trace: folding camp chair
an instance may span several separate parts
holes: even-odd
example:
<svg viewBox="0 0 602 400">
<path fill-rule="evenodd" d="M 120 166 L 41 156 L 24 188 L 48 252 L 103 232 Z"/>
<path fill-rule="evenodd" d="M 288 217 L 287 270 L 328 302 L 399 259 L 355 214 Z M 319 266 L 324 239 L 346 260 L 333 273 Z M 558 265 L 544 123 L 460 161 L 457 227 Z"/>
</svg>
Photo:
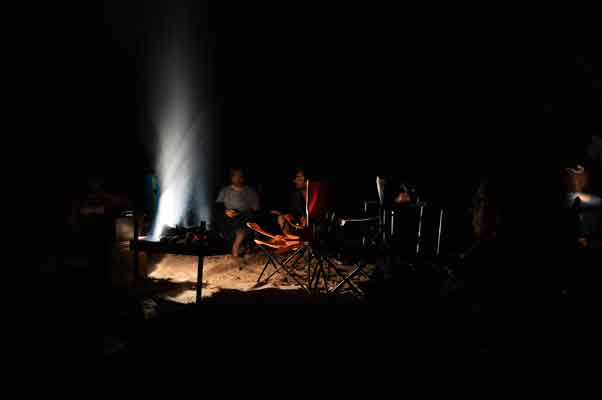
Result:
<svg viewBox="0 0 602 400">
<path fill-rule="evenodd" d="M 376 177 L 376 185 L 378 197 L 378 202 L 364 202 L 364 214 L 361 218 L 339 219 L 339 229 L 354 226 L 366 232 L 362 235 L 361 251 L 356 251 L 354 263 L 355 269 L 331 291 L 336 292 L 339 288 L 359 275 L 367 277 L 365 269 L 367 263 L 365 259 L 380 257 L 383 265 L 389 265 L 398 259 L 406 258 L 406 263 L 412 270 L 420 259 L 423 264 L 426 260 L 425 256 L 429 253 L 425 250 L 424 219 L 425 209 L 429 208 L 429 213 L 434 210 L 425 203 L 418 200 L 412 203 L 401 206 L 395 206 L 392 201 L 395 194 L 386 180 L 380 177 Z M 434 246 L 435 257 L 439 258 L 443 218 L 443 209 L 437 209 L 438 224 L 436 226 L 436 238 L 427 243 Z M 416 230 L 410 229 L 402 235 L 398 231 L 402 218 L 401 211 L 412 214 L 413 223 L 403 223 L 408 226 L 415 226 Z M 378 209 L 376 215 L 368 215 L 368 204 L 374 204 Z M 451 276 L 451 272 L 447 267 L 443 266 L 446 272 Z M 411 251 L 408 245 L 414 246 Z M 405 250 L 401 250 L 403 243 Z"/>
<path fill-rule="evenodd" d="M 363 294 L 359 288 L 341 272 L 329 258 L 327 254 L 321 247 L 318 237 L 321 230 L 322 219 L 327 211 L 327 194 L 325 182 L 306 182 L 306 222 L 305 226 L 292 225 L 299 234 L 291 235 L 286 234 L 276 235 L 266 232 L 256 224 L 250 223 L 246 225 L 266 240 L 255 239 L 255 243 L 267 257 L 267 261 L 258 279 L 258 284 L 270 264 L 275 270 L 266 278 L 266 282 L 276 273 L 283 273 L 294 280 L 296 284 L 309 293 L 318 294 L 328 294 L 336 292 L 340 288 L 339 284 L 333 285 L 329 283 L 330 277 L 335 275 L 342 279 L 359 295 Z M 305 278 L 298 275 L 295 267 L 302 261 L 306 274 Z"/>
</svg>

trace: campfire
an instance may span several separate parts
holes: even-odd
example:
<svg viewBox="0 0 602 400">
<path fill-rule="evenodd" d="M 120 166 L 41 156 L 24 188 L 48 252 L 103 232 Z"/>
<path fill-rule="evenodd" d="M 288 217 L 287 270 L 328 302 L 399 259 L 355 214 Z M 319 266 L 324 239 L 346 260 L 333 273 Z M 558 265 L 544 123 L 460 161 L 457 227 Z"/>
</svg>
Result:
<svg viewBox="0 0 602 400">
<path fill-rule="evenodd" d="M 167 226 L 164 227 L 160 235 L 159 241 L 164 243 L 192 245 L 196 242 L 200 243 L 201 241 L 209 239 L 208 238 L 209 233 L 207 232 L 205 223 L 199 226 L 189 227 L 184 227 L 177 225 L 173 227 Z"/>
</svg>

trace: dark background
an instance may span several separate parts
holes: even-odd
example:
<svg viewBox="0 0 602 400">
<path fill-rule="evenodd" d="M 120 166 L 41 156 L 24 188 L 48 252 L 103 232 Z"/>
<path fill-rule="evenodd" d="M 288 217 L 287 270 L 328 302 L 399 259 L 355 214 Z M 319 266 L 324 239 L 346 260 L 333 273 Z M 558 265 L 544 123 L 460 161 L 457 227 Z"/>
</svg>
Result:
<svg viewBox="0 0 602 400">
<path fill-rule="evenodd" d="M 31 90 L 27 92 L 33 133 L 29 148 L 42 176 L 40 188 L 66 193 L 93 175 L 105 176 L 114 190 L 131 194 L 146 169 L 153 166 L 152 152 L 148 151 L 152 128 L 148 108 L 148 80 L 147 57 L 154 32 L 165 27 L 171 13 L 181 7 L 193 22 L 195 43 L 207 67 L 203 78 L 209 83 L 210 113 L 218 144 L 214 178 L 216 188 L 223 182 L 229 165 L 240 164 L 247 167 L 250 181 L 263 186 L 269 203 L 282 203 L 282 187 L 289 185 L 296 165 L 306 166 L 313 175 L 331 180 L 340 198 L 374 198 L 374 175 L 378 173 L 408 177 L 430 198 L 466 203 L 478 179 L 497 171 L 527 170 L 535 164 L 559 166 L 581 162 L 592 134 L 601 132 L 602 64 L 594 32 L 572 32 L 570 38 L 560 26 L 541 27 L 532 19 L 514 22 L 485 15 L 478 21 L 457 9 L 459 16 L 415 10 L 353 9 L 349 7 L 224 5 L 213 2 L 184 2 L 134 1 L 130 2 L 103 2 L 82 6 L 45 6 L 28 23 L 25 53 Z"/>
<path fill-rule="evenodd" d="M 193 23 L 200 59 L 208 61 L 205 83 L 210 81 L 211 116 L 218 143 L 214 187 L 224 183 L 229 164 L 246 165 L 251 183 L 264 185 L 266 207 L 282 205 L 296 165 L 311 167 L 311 173 L 329 179 L 336 190 L 339 205 L 352 207 L 361 198 L 375 198 L 374 174 L 403 175 L 414 181 L 425 197 L 461 208 L 468 207 L 478 179 L 497 173 L 516 179 L 518 187 L 532 189 L 525 194 L 528 209 L 539 207 L 538 172 L 584 161 L 585 148 L 593 134 L 602 132 L 602 63 L 597 25 L 567 17 L 522 16 L 524 9 L 503 16 L 500 10 L 443 10 L 429 3 L 425 9 L 309 5 L 302 3 L 287 6 L 213 2 L 133 0 L 103 2 L 23 3 L 20 11 L 5 9 L 4 18 L 14 24 L 6 37 L 16 52 L 5 53 L 4 64 L 14 69 L 4 77 L 15 89 L 3 98 L 20 109 L 13 126 L 5 126 L 6 177 L 18 176 L 20 187 L 5 186 L 5 196 L 25 206 L 23 212 L 7 211 L 25 229 L 23 257 L 39 251 L 42 259 L 71 244 L 53 227 L 64 223 L 69 198 L 91 177 L 104 176 L 111 190 L 136 198 L 141 191 L 142 175 L 153 166 L 152 143 L 147 58 L 154 34 L 165 25 L 174 9 L 182 7 Z M 94 279 L 66 270 L 54 279 L 41 278 L 42 299 L 32 308 L 53 316 L 52 324 L 45 324 L 43 338 L 51 338 L 49 327 L 60 327 L 56 314 L 67 313 L 71 322 L 102 314 L 90 312 L 89 298 Z M 61 340 L 82 340 L 79 327 Z M 49 298 L 62 290 L 64 301 L 50 302 Z M 525 276 L 505 270 L 499 276 Z M 460 213 L 458 218 L 469 223 L 469 215 Z M 65 349 L 53 341 L 48 348 Z M 539 249 L 554 248 L 548 242 Z M 20 139 L 16 148 L 9 140 Z M 80 306 L 85 312 L 70 312 Z"/>
</svg>

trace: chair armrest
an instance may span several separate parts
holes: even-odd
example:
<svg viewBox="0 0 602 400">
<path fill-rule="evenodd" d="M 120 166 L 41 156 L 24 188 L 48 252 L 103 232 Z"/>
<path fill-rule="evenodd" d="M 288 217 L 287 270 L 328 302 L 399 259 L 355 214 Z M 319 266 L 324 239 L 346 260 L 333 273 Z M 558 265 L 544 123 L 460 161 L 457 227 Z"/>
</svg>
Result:
<svg viewBox="0 0 602 400">
<path fill-rule="evenodd" d="M 361 223 L 366 222 L 379 221 L 379 217 L 368 217 L 368 218 L 348 219 L 341 219 L 339 220 L 339 224 L 340 226 L 344 226 L 349 223 Z"/>
</svg>

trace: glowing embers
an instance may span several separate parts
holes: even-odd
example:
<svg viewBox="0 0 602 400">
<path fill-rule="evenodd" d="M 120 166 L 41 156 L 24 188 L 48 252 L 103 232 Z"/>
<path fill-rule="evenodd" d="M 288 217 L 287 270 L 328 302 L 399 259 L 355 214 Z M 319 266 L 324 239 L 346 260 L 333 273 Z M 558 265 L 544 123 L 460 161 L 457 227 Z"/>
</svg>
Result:
<svg viewBox="0 0 602 400">
<path fill-rule="evenodd" d="M 207 242 L 207 236 L 206 225 L 203 221 L 199 227 L 184 227 L 176 225 L 175 227 L 165 225 L 161 231 L 160 237 L 160 241 L 163 242 L 176 244 L 191 245 L 198 244 L 202 241 Z"/>
</svg>

